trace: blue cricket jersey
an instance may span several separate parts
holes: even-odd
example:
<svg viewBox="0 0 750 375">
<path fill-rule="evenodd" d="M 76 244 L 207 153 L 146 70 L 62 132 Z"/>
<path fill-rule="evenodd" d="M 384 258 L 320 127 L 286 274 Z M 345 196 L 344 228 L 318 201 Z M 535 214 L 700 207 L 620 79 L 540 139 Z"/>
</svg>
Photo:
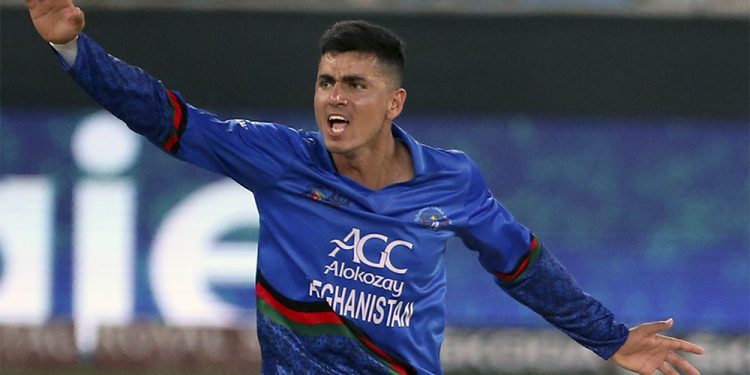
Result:
<svg viewBox="0 0 750 375">
<path fill-rule="evenodd" d="M 445 287 L 444 252 L 447 239 L 456 235 L 479 256 L 479 261 L 505 291 L 603 358 L 609 358 L 624 342 L 629 332 L 598 301 L 586 294 L 529 230 L 517 222 L 489 191 L 475 164 L 463 153 L 424 146 L 394 124 L 392 135 L 406 146 L 412 155 L 415 178 L 374 191 L 338 173 L 319 133 L 296 130 L 280 125 L 238 119 L 226 120 L 192 106 L 148 74 L 107 54 L 85 34 L 80 34 L 76 64 L 67 68 L 75 80 L 100 104 L 127 123 L 129 127 L 175 157 L 229 177 L 254 193 L 260 218 L 257 282 L 257 325 L 264 374 L 441 374 L 439 350 L 443 339 Z"/>
</svg>

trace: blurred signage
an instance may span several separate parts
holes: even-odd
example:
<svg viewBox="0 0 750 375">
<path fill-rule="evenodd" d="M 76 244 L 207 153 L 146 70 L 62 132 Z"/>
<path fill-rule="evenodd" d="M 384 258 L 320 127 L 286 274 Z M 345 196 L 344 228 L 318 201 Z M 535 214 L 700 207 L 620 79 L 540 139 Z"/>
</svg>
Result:
<svg viewBox="0 0 750 375">
<path fill-rule="evenodd" d="M 448 329 L 441 353 L 442 363 L 446 372 L 481 374 L 515 373 L 554 374 L 566 373 L 577 374 L 624 374 L 625 372 L 609 361 L 605 362 L 591 352 L 577 344 L 560 332 L 544 330 L 512 329 Z M 686 336 L 687 340 L 701 344 L 707 351 L 701 356 L 684 354 L 702 373 L 711 374 L 744 375 L 750 373 L 750 335 L 720 335 L 704 333 Z"/>
<path fill-rule="evenodd" d="M 29 368 L 38 369 L 42 368 L 51 369 L 62 369 L 74 367 L 77 363 L 79 354 L 75 345 L 73 325 L 69 322 L 63 323 L 58 322 L 41 326 L 31 325 L 0 325 L 0 370 L 7 369 L 22 369 Z"/>
<path fill-rule="evenodd" d="M 98 112 L 82 119 L 70 138 L 71 153 L 80 173 L 67 193 L 59 191 L 61 183 L 54 179 L 56 171 L 45 175 L 7 174 L 0 181 L 0 242 L 0 322 L 41 323 L 56 315 L 54 304 L 69 304 L 77 329 L 78 345 L 87 352 L 94 348 L 97 328 L 101 325 L 124 324 L 141 315 L 159 318 L 174 324 L 223 325 L 233 322 L 243 324 L 252 313 L 218 297 L 212 288 L 235 285 L 250 289 L 254 284 L 257 243 L 251 238 L 221 240 L 222 236 L 236 229 L 257 230 L 258 216 L 252 194 L 227 179 L 198 180 L 198 186 L 164 210 L 147 251 L 137 251 L 137 245 L 145 239 L 139 236 L 138 211 L 150 209 L 139 204 L 139 188 L 129 172 L 141 152 L 141 140 L 110 114 Z M 138 304 L 144 301 L 143 294 L 148 294 L 154 305 L 139 314 Z M 69 222 L 59 220 L 61 209 L 70 210 Z M 55 158 L 54 149 L 36 152 L 49 152 L 48 161 Z M 173 187 L 157 186 L 171 195 Z M 11 142 L 17 134 L 9 133 L 10 139 L 4 137 L 3 142 Z M 141 281 L 146 281 L 148 289 L 138 290 Z M 58 288 L 57 281 L 69 286 L 68 290 Z M 165 169 L 164 179 L 176 177 Z M 244 299 L 253 300 L 252 293 L 245 293 Z M 60 263 L 61 250 L 66 254 Z M 31 155 L 36 150 L 23 150 Z"/>
<path fill-rule="evenodd" d="M 254 321 L 254 286 L 259 218 L 252 194 L 231 181 L 174 160 L 129 131 L 123 124 L 104 112 L 84 113 L 35 110 L 3 111 L 0 121 L 0 324 L 41 325 L 53 320 L 74 321 L 78 349 L 84 352 L 120 353 L 126 341 L 149 335 L 156 340 L 176 333 L 144 325 L 133 332 L 114 328 L 145 320 L 186 327 L 251 327 Z M 529 224 L 585 286 L 628 324 L 673 316 L 681 330 L 699 331 L 716 330 L 745 334 L 750 331 L 747 213 L 737 207 L 747 207 L 748 172 L 737 167 L 736 160 L 748 160 L 748 135 L 743 123 L 677 121 L 665 124 L 641 120 L 621 121 L 453 116 L 416 116 L 404 118 L 405 128 L 425 143 L 460 148 L 477 161 L 494 193 L 525 223 Z M 452 241 L 446 254 L 448 282 L 446 321 L 449 325 L 548 327 L 543 320 L 503 295 L 479 266 L 473 254 Z M 194 336 L 210 341 L 216 332 L 196 331 Z M 456 124 L 465 124 L 459 138 Z"/>
<path fill-rule="evenodd" d="M 99 329 L 99 338 L 95 354 L 95 366 L 101 369 L 127 369 L 135 371 L 158 370 L 181 371 L 187 373 L 198 371 L 241 373 L 256 373 L 260 366 L 260 351 L 255 330 L 242 330 L 233 328 L 164 326 L 159 324 L 140 323 L 126 326 L 104 326 Z"/>
</svg>

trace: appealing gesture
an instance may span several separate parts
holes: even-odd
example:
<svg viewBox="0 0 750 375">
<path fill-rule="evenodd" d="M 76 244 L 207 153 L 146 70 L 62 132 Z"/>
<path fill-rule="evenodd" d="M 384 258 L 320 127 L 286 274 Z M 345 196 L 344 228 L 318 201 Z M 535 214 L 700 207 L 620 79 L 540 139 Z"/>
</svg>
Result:
<svg viewBox="0 0 750 375">
<path fill-rule="evenodd" d="M 624 345 L 612 356 L 612 360 L 620 366 L 643 375 L 654 375 L 657 369 L 666 375 L 675 375 L 680 374 L 678 370 L 691 375 L 699 374 L 698 370 L 686 360 L 675 352 L 678 351 L 699 354 L 703 354 L 703 348 L 687 341 L 661 335 L 659 333 L 669 329 L 673 324 L 673 319 L 665 321 L 641 324 L 632 329 Z"/>
<path fill-rule="evenodd" d="M 58 44 L 63 44 L 75 39 L 82 30 L 85 24 L 83 11 L 79 8 L 74 6 L 71 0 L 25 0 L 32 20 L 37 31 L 44 40 Z"/>
</svg>

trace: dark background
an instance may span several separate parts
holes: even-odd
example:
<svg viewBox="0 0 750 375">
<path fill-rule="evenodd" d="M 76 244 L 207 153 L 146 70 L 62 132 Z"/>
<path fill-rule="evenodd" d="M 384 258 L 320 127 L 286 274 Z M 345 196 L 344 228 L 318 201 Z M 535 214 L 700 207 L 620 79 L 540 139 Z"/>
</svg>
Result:
<svg viewBox="0 0 750 375">
<path fill-rule="evenodd" d="M 602 16 L 483 16 L 346 14 L 151 10 L 147 11 L 112 11 L 88 9 L 86 31 L 113 54 L 146 69 L 198 105 L 210 108 L 310 109 L 318 55 L 317 40 L 324 30 L 338 19 L 363 18 L 391 27 L 407 41 L 407 111 L 472 111 L 509 113 L 678 116 L 746 119 L 749 112 L 749 21 L 737 18 L 633 18 Z M 94 105 L 66 76 L 51 65 L 52 54 L 34 31 L 25 9 L 3 8 L 1 15 L 1 106 L 58 106 L 89 107 Z"/>
</svg>

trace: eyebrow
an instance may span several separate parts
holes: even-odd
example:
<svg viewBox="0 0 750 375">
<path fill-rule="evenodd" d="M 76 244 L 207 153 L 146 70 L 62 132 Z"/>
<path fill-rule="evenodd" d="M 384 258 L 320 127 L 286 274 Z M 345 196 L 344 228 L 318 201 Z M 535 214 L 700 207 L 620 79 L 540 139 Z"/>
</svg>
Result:
<svg viewBox="0 0 750 375">
<path fill-rule="evenodd" d="M 365 77 L 358 75 L 344 75 L 342 79 L 343 82 L 366 82 L 368 81 Z"/>
<path fill-rule="evenodd" d="M 342 77 L 341 81 L 346 82 L 367 82 L 368 80 L 364 77 L 363 76 L 354 74 L 355 75 L 346 75 Z M 319 81 L 335 81 L 334 77 L 328 74 L 321 74 L 317 77 Z"/>
</svg>

